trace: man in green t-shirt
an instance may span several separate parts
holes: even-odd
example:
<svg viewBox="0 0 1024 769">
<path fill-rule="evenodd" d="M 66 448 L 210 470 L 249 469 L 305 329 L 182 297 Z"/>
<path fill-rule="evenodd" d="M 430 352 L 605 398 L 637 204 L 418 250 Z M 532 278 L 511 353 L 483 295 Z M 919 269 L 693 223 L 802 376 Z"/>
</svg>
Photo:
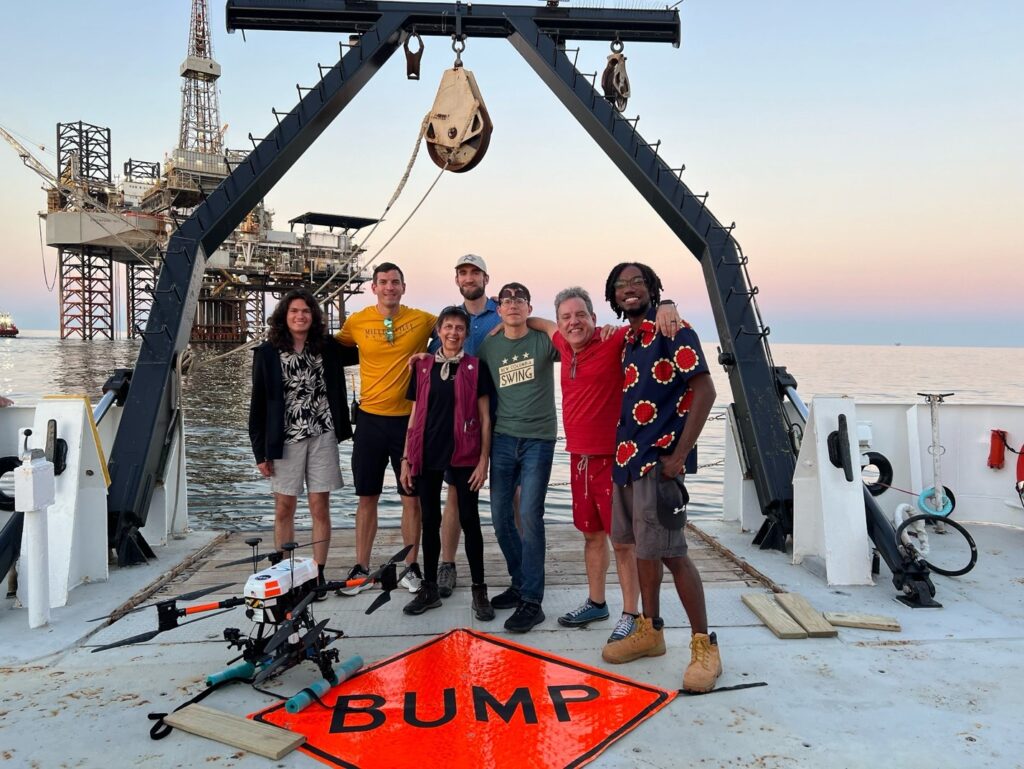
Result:
<svg viewBox="0 0 1024 769">
<path fill-rule="evenodd" d="M 553 363 L 559 358 L 547 334 L 529 329 L 525 323 L 532 310 L 529 290 L 520 283 L 508 283 L 499 291 L 498 298 L 503 331 L 486 339 L 478 350 L 482 370 L 490 376 L 497 394 L 497 411 L 491 449 L 491 510 L 493 526 L 511 578 L 511 587 L 492 599 L 494 609 L 517 609 L 504 625 L 511 632 L 527 632 L 545 619 L 543 612 L 545 537 L 543 516 L 546 492 L 550 476 L 557 426 L 554 393 Z M 516 525 L 513 502 L 517 484 L 521 486 L 519 509 L 521 532 Z"/>
</svg>

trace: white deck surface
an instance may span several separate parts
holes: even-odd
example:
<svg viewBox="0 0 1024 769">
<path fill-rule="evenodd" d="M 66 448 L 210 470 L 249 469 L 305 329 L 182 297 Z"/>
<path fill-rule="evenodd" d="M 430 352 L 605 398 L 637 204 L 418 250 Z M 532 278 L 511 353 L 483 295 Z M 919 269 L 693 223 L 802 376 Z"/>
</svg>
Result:
<svg viewBox="0 0 1024 769">
<path fill-rule="evenodd" d="M 766 680 L 766 687 L 678 699 L 592 762 L 595 767 L 972 767 L 1024 767 L 1024 572 L 1020 570 L 1024 531 L 986 526 L 971 526 L 980 551 L 979 567 L 962 579 L 935 578 L 943 610 L 913 610 L 899 603 L 887 579 L 874 587 L 831 589 L 806 569 L 790 565 L 787 555 L 750 548 L 751 536 L 717 521 L 700 526 L 783 588 L 803 594 L 820 610 L 886 614 L 900 619 L 900 634 L 841 628 L 837 639 L 779 640 L 740 604 L 740 594 L 754 588 L 708 586 L 709 619 L 719 635 L 725 671 L 720 686 Z M 29 632 L 24 609 L 0 612 L 0 767 L 306 767 L 323 765 L 298 751 L 276 762 L 178 731 L 161 741 L 150 740 L 148 712 L 170 710 L 202 689 L 206 674 L 223 668 L 230 655 L 220 637 L 220 618 L 162 635 L 153 643 L 92 655 L 88 646 L 153 628 L 139 613 L 95 634 L 81 646 L 85 617 L 109 611 L 212 535 L 199 533 L 162 558 L 153 575 L 128 570 L 117 575 L 125 585 L 91 586 L 73 591 L 73 606 L 55 612 L 51 628 Z M 663 589 L 669 651 L 664 657 L 613 667 L 601 662 L 600 651 L 612 623 L 597 623 L 589 630 L 562 630 L 554 617 L 580 600 L 579 588 L 554 587 L 545 601 L 546 623 L 517 641 L 666 688 L 678 688 L 688 656 L 688 631 L 676 598 Z M 398 608 L 405 595 L 367 619 L 361 613 L 372 597 L 331 598 L 316 612 L 354 637 L 338 642 L 344 656 L 359 653 L 369 662 L 405 649 L 453 626 L 471 626 L 502 635 L 501 623 L 474 623 L 470 618 L 468 589 L 459 588 L 443 608 L 414 619 L 403 616 Z M 271 703 L 269 699 L 241 684 L 217 691 L 203 704 L 243 715 Z M 301 665 L 272 682 L 274 690 L 292 694 L 310 682 L 313 668 Z M 416 766 L 416 757 L 395 757 L 395 766 Z"/>
</svg>

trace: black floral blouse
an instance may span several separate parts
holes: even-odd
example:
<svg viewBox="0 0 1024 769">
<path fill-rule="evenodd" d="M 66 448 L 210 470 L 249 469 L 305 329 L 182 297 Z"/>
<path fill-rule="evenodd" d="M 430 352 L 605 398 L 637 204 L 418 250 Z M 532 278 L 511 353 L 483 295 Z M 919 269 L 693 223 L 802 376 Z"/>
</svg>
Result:
<svg viewBox="0 0 1024 769">
<path fill-rule="evenodd" d="M 311 354 L 305 348 L 301 353 L 285 352 L 280 353 L 285 403 L 285 443 L 295 443 L 306 438 L 329 432 L 334 429 L 327 397 L 322 358 L 319 354 Z"/>
</svg>

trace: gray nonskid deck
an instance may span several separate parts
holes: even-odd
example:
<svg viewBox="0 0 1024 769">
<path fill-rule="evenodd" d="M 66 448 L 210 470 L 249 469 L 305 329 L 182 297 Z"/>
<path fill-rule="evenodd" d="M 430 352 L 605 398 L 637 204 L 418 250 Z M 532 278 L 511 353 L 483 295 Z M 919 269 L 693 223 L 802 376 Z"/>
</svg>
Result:
<svg viewBox="0 0 1024 769">
<path fill-rule="evenodd" d="M 963 580 L 937 578 L 943 610 L 912 610 L 895 601 L 891 586 L 833 589 L 783 555 L 749 548 L 749 537 L 718 523 L 704 526 L 783 588 L 803 593 L 818 609 L 878 613 L 897 617 L 904 627 L 901 634 L 843 628 L 835 639 L 778 640 L 741 605 L 739 595 L 763 586 L 708 584 L 709 619 L 719 634 L 725 669 L 720 686 L 765 680 L 769 686 L 700 697 L 682 697 L 618 742 L 591 765 L 598 767 L 874 767 L 882 764 L 915 767 L 1021 767 L 1024 745 L 1017 723 L 1024 701 L 1019 682 L 1024 679 L 1024 590 L 1013 554 L 1023 552 L 1024 532 L 974 527 L 981 557 L 976 571 Z M 161 635 L 154 643 L 95 655 L 79 647 L 50 662 L 8 667 L 0 681 L 0 729 L 9 765 L 108 767 L 112 765 L 268 767 L 319 766 L 298 752 L 276 762 L 177 731 L 159 743 L 149 740 L 147 712 L 169 710 L 202 689 L 204 675 L 223 668 L 230 656 L 222 641 L 211 639 L 225 624 L 245 625 L 238 612 Z M 374 593 L 347 599 L 333 596 L 316 611 L 352 636 L 337 642 L 343 655 L 359 653 L 369 661 L 395 654 L 456 625 L 502 634 L 503 611 L 493 623 L 476 623 L 470 615 L 468 591 L 460 587 L 443 608 L 418 617 L 405 617 L 400 610 L 409 593 L 396 592 L 392 602 L 367 619 L 362 613 Z M 671 589 L 662 589 L 668 654 L 618 667 L 605 665 L 599 656 L 612 622 L 596 623 L 586 630 L 560 629 L 554 618 L 582 598 L 581 585 L 548 587 L 543 626 L 514 640 L 665 688 L 677 688 L 688 657 L 688 631 Z M 227 687 L 205 700 L 213 707 L 245 715 L 271 701 L 240 684 Z M 271 682 L 274 690 L 290 695 L 308 683 L 314 671 L 302 665 Z M 90 638 L 89 644 L 147 630 L 136 613 Z M 618 608 L 617 590 L 609 586 L 612 612 Z"/>
</svg>

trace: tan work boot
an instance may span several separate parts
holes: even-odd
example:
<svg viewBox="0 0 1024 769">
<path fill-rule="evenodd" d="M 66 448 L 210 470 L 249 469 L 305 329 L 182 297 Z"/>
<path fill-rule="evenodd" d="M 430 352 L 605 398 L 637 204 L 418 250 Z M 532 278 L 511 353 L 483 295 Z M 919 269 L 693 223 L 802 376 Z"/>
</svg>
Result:
<svg viewBox="0 0 1024 769">
<path fill-rule="evenodd" d="M 607 663 L 618 664 L 632 661 L 646 656 L 650 657 L 664 655 L 666 651 L 663 630 L 656 630 L 648 618 L 642 616 L 636 619 L 634 631 L 623 639 L 607 643 L 602 652 L 602 657 Z"/>
<path fill-rule="evenodd" d="M 722 665 L 716 635 L 713 633 L 709 635 L 697 633 L 693 635 L 690 643 L 691 653 L 691 661 L 684 674 L 683 681 L 683 690 L 690 692 L 706 693 L 711 691 L 722 672 Z"/>
</svg>

